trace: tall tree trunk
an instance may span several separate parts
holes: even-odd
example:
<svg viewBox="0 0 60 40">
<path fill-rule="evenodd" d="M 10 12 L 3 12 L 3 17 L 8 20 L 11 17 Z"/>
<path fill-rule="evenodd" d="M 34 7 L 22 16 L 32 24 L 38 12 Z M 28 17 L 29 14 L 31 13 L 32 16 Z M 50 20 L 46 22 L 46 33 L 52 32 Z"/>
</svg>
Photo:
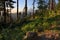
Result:
<svg viewBox="0 0 60 40">
<path fill-rule="evenodd" d="M 5 0 L 4 3 L 4 14 L 3 12 L 4 19 L 5 24 L 6 22 L 6 11 L 5 4 Z"/>
<path fill-rule="evenodd" d="M 25 0 L 25 16 L 27 16 L 27 0 Z"/>
<path fill-rule="evenodd" d="M 35 5 L 35 0 L 33 0 L 33 19 L 34 17 L 34 10 L 35 6 L 34 3 Z"/>
<path fill-rule="evenodd" d="M 12 19 L 11 18 L 11 7 L 10 10 L 10 23 Z"/>
<path fill-rule="evenodd" d="M 19 7 L 19 0 L 17 0 L 17 19 L 18 19 Z"/>
<path fill-rule="evenodd" d="M 55 6 L 55 0 L 49 0 L 49 8 L 50 10 L 54 10 Z"/>
</svg>

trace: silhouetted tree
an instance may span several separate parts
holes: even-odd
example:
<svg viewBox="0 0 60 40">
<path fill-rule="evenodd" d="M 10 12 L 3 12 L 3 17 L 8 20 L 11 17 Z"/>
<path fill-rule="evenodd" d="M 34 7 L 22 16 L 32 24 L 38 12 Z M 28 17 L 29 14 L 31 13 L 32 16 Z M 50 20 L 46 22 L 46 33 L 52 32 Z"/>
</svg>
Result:
<svg viewBox="0 0 60 40">
<path fill-rule="evenodd" d="M 9 16 L 11 22 L 12 19 L 11 18 L 11 9 L 14 8 L 13 4 L 16 2 L 12 0 L 7 0 L 6 3 L 6 5 L 7 9 L 5 10 L 7 10 L 6 15 Z M 8 14 L 10 11 L 10 15 Z M 10 9 L 8 9 L 9 7 Z"/>
<path fill-rule="evenodd" d="M 27 16 L 27 0 L 25 0 L 25 16 Z"/>
<path fill-rule="evenodd" d="M 18 19 L 19 8 L 19 0 L 17 0 L 17 17 Z"/>
<path fill-rule="evenodd" d="M 35 0 L 33 0 L 33 17 L 34 19 L 34 14 L 35 4 Z"/>
<path fill-rule="evenodd" d="M 12 8 L 14 8 L 13 5 L 14 2 L 15 4 L 15 1 L 9 0 L 3 0 L 0 2 L 2 2 L 4 9 L 4 14 L 3 12 L 4 20 L 5 24 L 6 22 L 6 18 L 8 11 L 7 12 L 6 14 L 6 6 L 8 10 L 8 5 Z"/>
<path fill-rule="evenodd" d="M 16 1 L 10 0 L 8 4 L 10 8 L 10 22 L 12 20 L 11 17 L 11 8 L 12 10 L 14 8 L 13 4 L 17 2 L 14 2 Z"/>
</svg>

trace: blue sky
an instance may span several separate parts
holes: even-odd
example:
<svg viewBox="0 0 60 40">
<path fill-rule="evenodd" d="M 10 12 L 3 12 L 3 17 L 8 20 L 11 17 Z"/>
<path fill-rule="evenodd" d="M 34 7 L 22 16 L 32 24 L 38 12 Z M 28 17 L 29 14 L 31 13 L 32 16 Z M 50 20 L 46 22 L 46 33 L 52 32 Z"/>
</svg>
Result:
<svg viewBox="0 0 60 40">
<path fill-rule="evenodd" d="M 22 12 L 25 5 L 25 0 L 19 0 L 19 13 L 21 10 Z M 28 9 L 32 9 L 32 6 L 33 0 L 27 0 L 28 5 Z M 13 9 L 12 13 L 13 11 L 16 12 L 16 9 L 17 5 L 16 7 L 17 3 L 14 4 L 15 8 Z M 38 5 L 36 4 L 35 3 L 35 8 L 38 8 L 36 6 Z M 16 1 L 18 0 L 13 0 Z M 48 0 L 46 0 L 46 1 L 47 1 Z M 56 0 L 56 1 L 57 1 L 58 0 Z"/>
<path fill-rule="evenodd" d="M 23 11 L 23 9 L 25 5 L 25 0 L 19 0 L 19 11 Z M 28 5 L 27 3 L 28 9 L 32 9 L 32 6 L 33 0 L 27 0 Z M 17 5 L 16 7 L 17 3 L 14 4 L 15 8 L 13 9 L 15 12 Z M 13 0 L 16 1 L 18 0 Z M 36 4 L 35 6 L 37 6 Z"/>
</svg>

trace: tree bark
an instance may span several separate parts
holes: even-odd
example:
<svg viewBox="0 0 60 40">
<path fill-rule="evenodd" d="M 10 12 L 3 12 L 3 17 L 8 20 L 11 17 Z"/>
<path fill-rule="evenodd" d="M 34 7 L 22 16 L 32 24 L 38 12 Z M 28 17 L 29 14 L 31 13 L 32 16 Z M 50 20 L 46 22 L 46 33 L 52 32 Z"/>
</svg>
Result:
<svg viewBox="0 0 60 40">
<path fill-rule="evenodd" d="M 6 11 L 5 4 L 5 0 L 4 3 L 4 14 L 3 12 L 4 19 L 5 24 L 6 22 Z"/>
<path fill-rule="evenodd" d="M 34 3 L 35 5 L 35 0 L 33 0 L 33 18 L 35 18 L 34 15 L 34 11 L 35 7 Z"/>
<path fill-rule="evenodd" d="M 54 10 L 55 6 L 55 0 L 49 0 L 49 8 L 50 10 Z"/>
<path fill-rule="evenodd" d="M 25 0 L 25 16 L 27 16 L 27 0 Z"/>
<path fill-rule="evenodd" d="M 17 0 L 17 19 L 18 19 L 19 7 L 19 0 Z"/>
</svg>

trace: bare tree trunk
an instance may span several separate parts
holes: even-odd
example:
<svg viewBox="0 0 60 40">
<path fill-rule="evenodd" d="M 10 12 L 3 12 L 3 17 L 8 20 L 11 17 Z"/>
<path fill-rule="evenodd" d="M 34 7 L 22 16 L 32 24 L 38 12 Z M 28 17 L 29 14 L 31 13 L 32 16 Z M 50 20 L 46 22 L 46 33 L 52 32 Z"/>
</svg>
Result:
<svg viewBox="0 0 60 40">
<path fill-rule="evenodd" d="M 25 16 L 27 16 L 27 0 L 25 0 Z"/>
<path fill-rule="evenodd" d="M 19 0 L 17 0 L 17 19 L 18 19 L 19 7 Z"/>
<path fill-rule="evenodd" d="M 10 10 L 10 23 L 12 19 L 11 18 L 11 7 Z"/>
<path fill-rule="evenodd" d="M 34 12 L 35 6 L 34 3 L 35 5 L 35 0 L 33 0 L 33 19 L 34 17 Z"/>
<path fill-rule="evenodd" d="M 55 0 L 49 0 L 49 8 L 50 10 L 54 10 L 55 4 Z"/>
<path fill-rule="evenodd" d="M 4 3 L 4 14 L 3 12 L 4 19 L 5 24 L 6 22 L 6 11 L 5 4 L 5 0 Z"/>
</svg>

